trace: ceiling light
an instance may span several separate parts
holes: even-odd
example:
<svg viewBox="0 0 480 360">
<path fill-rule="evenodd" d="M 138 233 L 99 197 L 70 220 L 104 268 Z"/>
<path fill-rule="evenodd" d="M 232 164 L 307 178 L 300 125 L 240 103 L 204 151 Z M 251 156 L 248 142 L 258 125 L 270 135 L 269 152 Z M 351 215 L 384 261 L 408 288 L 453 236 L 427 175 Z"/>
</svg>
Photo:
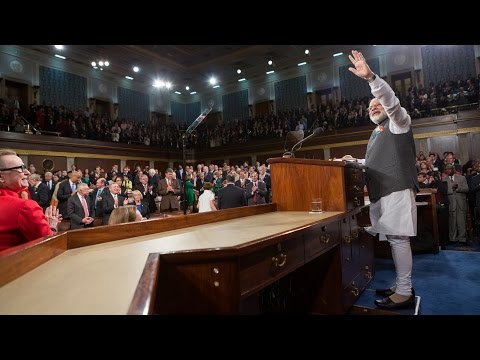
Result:
<svg viewBox="0 0 480 360">
<path fill-rule="evenodd" d="M 247 78 L 242 78 L 237 80 L 240 82 L 247 80 L 245 79 Z"/>
<path fill-rule="evenodd" d="M 268 65 L 272 65 L 273 63 L 272 59 L 271 61 L 270 59 L 268 62 Z"/>
<path fill-rule="evenodd" d="M 64 45 L 54 45 L 55 48 L 59 50 L 63 50 L 64 49 Z"/>
<path fill-rule="evenodd" d="M 192 95 L 198 93 L 195 91 L 189 93 Z"/>
<path fill-rule="evenodd" d="M 100 58 L 98 61 L 93 61 L 91 62 L 91 66 L 94 68 L 98 67 L 101 70 L 103 70 L 103 67 L 108 67 L 110 64 L 108 60 Z"/>
<path fill-rule="evenodd" d="M 302 66 L 307 64 L 307 62 L 300 62 L 302 63 L 298 63 L 297 66 Z"/>
<path fill-rule="evenodd" d="M 139 72 L 139 70 L 140 70 L 138 66 L 134 66 L 133 69 L 134 72 Z"/>
<path fill-rule="evenodd" d="M 183 94 L 181 92 L 177 91 L 175 91 L 175 94 Z"/>
<path fill-rule="evenodd" d="M 169 89 L 170 89 L 172 85 L 171 82 L 166 82 L 165 85 L 166 88 Z"/>
<path fill-rule="evenodd" d="M 217 85 L 213 86 L 213 88 L 219 88 L 220 86 L 221 85 Z"/>
<path fill-rule="evenodd" d="M 191 89 L 189 88 L 191 87 L 187 86 L 185 88 L 187 91 Z"/>
<path fill-rule="evenodd" d="M 242 70 L 241 69 L 237 69 L 237 74 L 241 74 Z"/>
<path fill-rule="evenodd" d="M 55 57 L 62 59 L 64 59 L 65 61 L 66 57 L 61 55 L 55 54 Z"/>
<path fill-rule="evenodd" d="M 274 70 L 270 70 L 272 71 L 267 71 L 266 73 L 267 75 L 270 74 L 274 73 Z"/>
<path fill-rule="evenodd" d="M 305 51 L 306 56 L 307 54 L 308 56 L 310 52 L 307 48 Z"/>
<path fill-rule="evenodd" d="M 343 52 L 341 52 L 333 54 L 333 57 L 335 57 L 343 55 Z"/>
<path fill-rule="evenodd" d="M 133 77 L 127 76 L 124 77 L 129 80 L 133 80 Z"/>
<path fill-rule="evenodd" d="M 209 80 L 209 82 L 211 85 L 215 85 L 217 82 L 217 80 L 213 77 L 212 76 Z"/>
</svg>

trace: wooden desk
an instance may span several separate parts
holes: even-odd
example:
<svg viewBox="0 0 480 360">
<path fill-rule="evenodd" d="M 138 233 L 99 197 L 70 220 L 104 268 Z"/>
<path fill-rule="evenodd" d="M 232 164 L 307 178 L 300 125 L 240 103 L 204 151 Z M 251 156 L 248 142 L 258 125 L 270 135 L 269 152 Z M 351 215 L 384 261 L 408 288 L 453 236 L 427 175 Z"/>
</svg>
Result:
<svg viewBox="0 0 480 360">
<path fill-rule="evenodd" d="M 0 260 L 0 314 L 255 314 L 269 312 L 292 312 L 322 314 L 344 314 L 367 286 L 373 275 L 373 241 L 362 230 L 363 224 L 359 221 L 360 207 L 351 208 L 345 193 L 344 167 L 342 163 L 293 159 L 272 160 L 272 174 L 280 175 L 272 184 L 272 190 L 280 203 L 253 206 L 131 223 L 68 231 L 48 239 L 42 239 L 14 249 Z M 301 192 L 303 201 L 293 195 L 288 186 L 281 185 L 278 179 L 297 178 L 299 172 L 310 176 L 302 184 Z M 309 214 L 311 196 L 324 198 L 324 213 Z M 271 294 L 282 300 L 280 308 L 268 300 Z M 288 197 L 282 200 L 283 189 Z"/>
<path fill-rule="evenodd" d="M 84 245 L 89 237 L 103 232 L 103 241 L 114 227 L 71 231 L 63 234 L 70 244 L 69 249 L 0 288 L 0 314 L 122 314 L 137 313 L 241 313 L 240 301 L 305 264 L 304 242 L 315 238 L 319 246 L 312 246 L 306 255 L 310 257 L 316 257 L 338 246 L 338 240 L 322 241 L 315 232 L 322 232 L 323 224 L 336 223 L 345 215 L 339 211 L 313 215 L 303 212 L 279 212 L 274 211 L 219 222 L 136 237 L 84 246 L 75 241 L 73 235 L 82 233 Z M 176 297 L 178 276 L 204 276 L 206 271 L 213 276 L 217 276 L 218 286 L 208 280 L 189 287 L 189 282 L 181 282 L 182 291 L 204 293 L 213 287 L 215 294 L 233 291 L 238 292 L 233 303 L 220 296 L 221 301 L 199 297 Z M 149 270 L 148 255 L 161 258 L 157 273 L 161 281 L 157 284 L 159 293 L 151 294 L 141 300 L 146 279 L 142 279 L 142 273 Z M 154 229 L 161 222 L 172 222 L 171 227 L 182 220 L 191 222 L 193 217 L 202 218 L 199 214 L 120 225 L 125 228 L 137 225 Z M 21 252 L 0 259 L 0 268 L 14 263 L 15 257 L 23 256 Z M 23 250 L 30 253 L 37 247 L 46 247 L 48 241 Z M 275 255 L 279 258 L 273 272 L 270 266 Z M 152 295 L 159 301 L 149 310 Z M 176 275 L 171 271 L 173 263 L 177 269 Z M 234 302 L 238 307 L 232 308 Z"/>
</svg>

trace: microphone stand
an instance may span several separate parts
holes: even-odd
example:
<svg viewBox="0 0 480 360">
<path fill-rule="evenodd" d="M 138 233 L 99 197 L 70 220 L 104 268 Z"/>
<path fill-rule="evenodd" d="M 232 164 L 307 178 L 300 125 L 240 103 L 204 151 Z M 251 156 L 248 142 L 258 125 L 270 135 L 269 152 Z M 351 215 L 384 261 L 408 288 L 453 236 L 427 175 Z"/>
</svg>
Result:
<svg viewBox="0 0 480 360">
<path fill-rule="evenodd" d="M 302 144 L 309 139 L 315 136 L 320 133 L 323 129 L 320 127 L 316 129 L 311 134 L 298 142 L 294 145 L 290 151 L 285 152 L 282 156 L 284 158 L 294 158 L 294 152 L 297 147 Z"/>
<path fill-rule="evenodd" d="M 183 168 L 183 172 L 185 175 L 186 167 L 186 141 L 187 133 L 183 131 L 182 138 L 182 147 L 183 165 L 182 163 Z M 182 201 L 184 209 L 184 215 L 186 215 L 187 211 L 186 193 L 186 189 L 185 182 L 183 179 L 179 179 L 182 181 L 182 193 L 183 199 Z M 180 177 L 183 178 L 182 174 Z"/>
<path fill-rule="evenodd" d="M 182 142 L 183 164 L 183 173 L 186 174 L 186 144 L 186 140 L 187 136 L 192 134 L 193 132 L 203 120 L 211 111 L 213 106 L 213 103 L 208 105 L 210 107 L 200 114 L 197 118 L 187 129 L 182 136 Z M 182 178 L 182 191 L 183 199 L 184 215 L 186 215 L 187 211 L 186 188 L 186 181 Z M 185 174 L 185 180 L 186 176 Z"/>
</svg>

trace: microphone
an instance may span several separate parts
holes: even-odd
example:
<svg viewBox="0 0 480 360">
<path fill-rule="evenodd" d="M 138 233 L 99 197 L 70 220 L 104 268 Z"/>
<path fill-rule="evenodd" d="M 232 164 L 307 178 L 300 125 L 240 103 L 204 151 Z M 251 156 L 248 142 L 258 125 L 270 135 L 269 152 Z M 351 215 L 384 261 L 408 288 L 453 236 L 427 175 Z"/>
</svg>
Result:
<svg viewBox="0 0 480 360">
<path fill-rule="evenodd" d="M 187 128 L 186 133 L 187 134 L 191 134 L 196 128 L 211 111 L 213 107 L 213 101 L 210 101 L 208 105 L 209 105 L 209 108 L 207 109 L 199 115 L 195 121 Z"/>
<path fill-rule="evenodd" d="M 285 158 L 294 157 L 294 151 L 299 148 L 299 146 L 311 138 L 317 135 L 324 130 L 322 127 L 318 127 L 308 136 L 298 142 L 293 146 L 291 150 L 284 153 L 283 156 Z"/>
</svg>

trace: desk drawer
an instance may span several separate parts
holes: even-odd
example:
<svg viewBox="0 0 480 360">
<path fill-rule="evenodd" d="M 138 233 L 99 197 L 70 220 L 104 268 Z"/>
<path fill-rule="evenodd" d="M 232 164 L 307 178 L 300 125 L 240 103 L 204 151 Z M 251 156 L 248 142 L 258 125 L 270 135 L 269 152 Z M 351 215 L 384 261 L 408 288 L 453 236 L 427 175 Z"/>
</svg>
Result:
<svg viewBox="0 0 480 360">
<path fill-rule="evenodd" d="M 305 261 L 308 261 L 312 259 L 335 246 L 339 243 L 340 226 L 338 221 L 334 222 L 324 226 L 316 226 L 311 230 L 307 232 L 304 236 L 305 250 Z"/>
<path fill-rule="evenodd" d="M 297 237 L 272 245 L 241 257 L 239 260 L 239 274 L 240 292 L 241 296 L 247 295 L 252 292 L 260 289 L 277 280 L 288 273 L 303 265 L 304 261 L 304 253 L 303 236 L 297 236 Z"/>
</svg>

